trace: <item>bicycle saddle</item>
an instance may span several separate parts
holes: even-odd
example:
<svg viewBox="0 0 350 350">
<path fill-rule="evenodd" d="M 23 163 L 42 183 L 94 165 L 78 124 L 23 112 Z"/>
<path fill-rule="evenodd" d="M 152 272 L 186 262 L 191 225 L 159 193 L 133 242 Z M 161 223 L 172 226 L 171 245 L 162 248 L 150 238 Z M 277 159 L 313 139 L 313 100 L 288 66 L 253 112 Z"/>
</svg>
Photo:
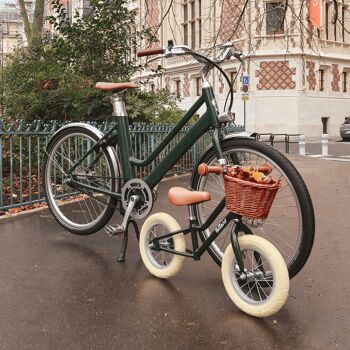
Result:
<svg viewBox="0 0 350 350">
<path fill-rule="evenodd" d="M 172 204 L 177 206 L 181 206 L 199 203 L 211 200 L 211 195 L 209 192 L 199 191 L 190 191 L 184 188 L 180 187 L 173 187 L 169 190 L 168 195 L 168 199 Z"/>
<path fill-rule="evenodd" d="M 96 82 L 95 88 L 104 91 L 111 92 L 115 92 L 127 89 L 133 88 L 137 88 L 139 87 L 137 84 L 129 82 L 118 83 L 102 82 L 98 82 L 97 84 Z"/>
</svg>

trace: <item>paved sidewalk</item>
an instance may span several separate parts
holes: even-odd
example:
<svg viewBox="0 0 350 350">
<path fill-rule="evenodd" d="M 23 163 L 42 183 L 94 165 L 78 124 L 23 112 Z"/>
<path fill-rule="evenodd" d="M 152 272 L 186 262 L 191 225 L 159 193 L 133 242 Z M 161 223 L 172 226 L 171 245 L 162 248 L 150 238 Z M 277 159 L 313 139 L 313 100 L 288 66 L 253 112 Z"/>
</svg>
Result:
<svg viewBox="0 0 350 350">
<path fill-rule="evenodd" d="M 78 237 L 65 232 L 52 218 L 46 210 L 0 221 L 0 296 L 1 302 L 0 325 L 0 349 L 75 349 L 234 349 L 349 349 L 350 339 L 350 294 L 349 275 L 350 227 L 349 223 L 350 181 L 348 164 L 339 162 L 326 162 L 321 160 L 290 155 L 291 159 L 302 174 L 310 190 L 315 207 L 317 230 L 313 252 L 305 268 L 291 283 L 290 295 L 283 310 L 273 317 L 258 319 L 245 315 L 231 303 L 222 284 L 220 270 L 206 254 L 200 262 L 187 261 L 178 275 L 167 281 L 152 278 L 143 265 L 139 255 L 136 238 L 131 237 L 127 254 L 127 261 L 122 264 L 115 262 L 121 243 L 121 237 L 109 238 L 102 232 L 88 237 Z M 187 186 L 189 177 L 182 177 L 161 183 L 154 211 L 160 210 L 170 213 L 183 223 L 187 214 L 185 209 L 171 207 L 166 201 L 166 190 L 173 185 Z M 117 216 L 112 221 L 120 221 Z"/>
</svg>

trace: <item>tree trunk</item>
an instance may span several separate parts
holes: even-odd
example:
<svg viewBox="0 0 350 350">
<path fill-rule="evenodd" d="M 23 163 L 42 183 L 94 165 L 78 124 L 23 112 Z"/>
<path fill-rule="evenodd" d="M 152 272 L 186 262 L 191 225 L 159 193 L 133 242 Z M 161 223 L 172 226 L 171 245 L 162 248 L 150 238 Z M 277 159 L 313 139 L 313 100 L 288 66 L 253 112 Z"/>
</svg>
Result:
<svg viewBox="0 0 350 350">
<path fill-rule="evenodd" d="M 27 39 L 29 48 L 32 48 L 36 41 L 40 39 L 43 30 L 44 18 L 44 14 L 45 0 L 35 0 L 35 6 L 34 15 L 32 24 L 30 23 L 26 7 L 25 6 L 24 0 L 18 0 L 21 15 L 24 25 L 25 34 Z"/>
</svg>

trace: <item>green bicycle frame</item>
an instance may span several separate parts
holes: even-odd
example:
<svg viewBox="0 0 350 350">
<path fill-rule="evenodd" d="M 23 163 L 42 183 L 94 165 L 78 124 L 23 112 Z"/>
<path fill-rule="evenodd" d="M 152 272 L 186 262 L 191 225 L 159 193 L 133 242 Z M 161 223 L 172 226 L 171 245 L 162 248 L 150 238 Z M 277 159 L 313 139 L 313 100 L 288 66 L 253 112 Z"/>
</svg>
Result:
<svg viewBox="0 0 350 350">
<path fill-rule="evenodd" d="M 148 165 L 156 158 L 188 121 L 193 117 L 202 105 L 206 104 L 206 111 L 192 127 L 189 131 L 163 159 L 159 164 L 145 179 L 146 183 L 152 188 L 156 186 L 168 171 L 186 152 L 199 138 L 209 130 L 214 130 L 212 138 L 212 142 L 218 159 L 223 158 L 222 150 L 220 146 L 221 126 L 218 117 L 218 112 L 215 98 L 211 86 L 207 83 L 202 89 L 202 94 L 188 111 L 177 123 L 169 133 L 146 159 L 140 160 L 133 157 L 127 116 L 116 116 L 116 120 L 117 124 L 113 127 L 89 150 L 82 157 L 67 173 L 68 175 L 72 174 L 75 168 L 95 150 L 107 144 L 118 145 L 122 151 L 120 153 L 123 178 L 125 182 L 135 177 L 134 166 L 142 167 Z M 116 193 L 89 185 L 80 182 L 71 178 L 68 183 L 73 187 L 78 188 L 83 188 L 105 194 L 117 198 L 121 197 L 120 193 Z"/>
</svg>

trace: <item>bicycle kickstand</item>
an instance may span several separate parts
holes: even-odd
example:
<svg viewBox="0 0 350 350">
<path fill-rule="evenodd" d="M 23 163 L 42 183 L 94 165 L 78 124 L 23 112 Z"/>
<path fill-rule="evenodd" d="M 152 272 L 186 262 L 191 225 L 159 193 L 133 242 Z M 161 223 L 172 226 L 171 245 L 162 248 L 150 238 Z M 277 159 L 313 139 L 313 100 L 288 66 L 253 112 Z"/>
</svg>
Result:
<svg viewBox="0 0 350 350">
<path fill-rule="evenodd" d="M 126 251 L 128 242 L 128 239 L 129 227 L 131 223 L 133 225 L 137 240 L 139 241 L 140 232 L 137 224 L 134 220 L 128 220 L 126 227 L 125 231 L 124 229 L 123 241 L 119 256 L 117 260 L 119 262 L 124 262 L 125 260 Z"/>
</svg>

